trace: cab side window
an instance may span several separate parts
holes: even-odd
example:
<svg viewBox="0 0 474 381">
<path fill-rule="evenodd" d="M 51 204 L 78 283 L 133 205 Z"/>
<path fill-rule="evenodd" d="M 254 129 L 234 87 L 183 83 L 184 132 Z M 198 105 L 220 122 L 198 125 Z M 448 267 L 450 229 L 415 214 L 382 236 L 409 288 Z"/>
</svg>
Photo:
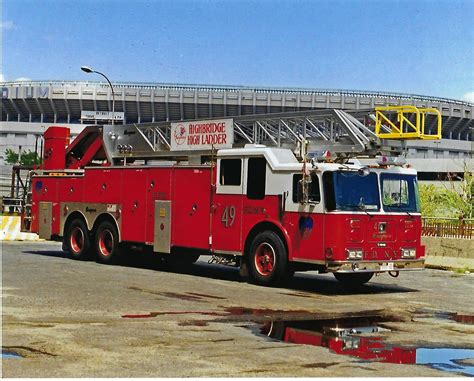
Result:
<svg viewBox="0 0 474 381">
<path fill-rule="evenodd" d="M 321 199 L 319 180 L 317 175 L 313 173 L 311 176 L 311 181 L 309 189 L 309 201 L 315 203 L 320 203 Z M 293 187 L 292 199 L 294 203 L 298 203 L 298 190 L 301 189 L 298 185 L 302 178 L 302 174 L 293 174 Z"/>
<path fill-rule="evenodd" d="M 265 197 L 266 171 L 267 164 L 265 158 L 249 158 L 248 161 L 247 191 L 247 196 L 249 199 L 260 200 Z"/>
<path fill-rule="evenodd" d="M 336 202 L 334 188 L 334 180 L 333 175 L 335 174 L 331 171 L 326 171 L 323 175 L 323 183 L 324 193 L 326 208 L 328 211 L 335 210 L 336 208 Z"/>
<path fill-rule="evenodd" d="M 221 185 L 231 185 L 236 186 L 241 185 L 242 159 L 222 159 L 220 163 L 220 177 L 219 175 Z"/>
</svg>

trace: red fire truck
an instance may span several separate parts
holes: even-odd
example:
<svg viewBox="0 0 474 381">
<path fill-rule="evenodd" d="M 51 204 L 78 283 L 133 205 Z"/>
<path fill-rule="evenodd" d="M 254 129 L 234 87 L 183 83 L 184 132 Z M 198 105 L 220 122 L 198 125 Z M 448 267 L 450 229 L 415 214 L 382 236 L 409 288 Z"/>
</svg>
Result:
<svg viewBox="0 0 474 381">
<path fill-rule="evenodd" d="M 304 150 L 311 138 L 310 129 L 303 136 L 292 130 L 301 143 L 297 153 L 281 140 L 279 146 L 258 144 L 248 139 L 239 145 L 238 137 L 252 137 L 242 120 L 223 119 L 169 124 L 163 130 L 151 125 L 88 126 L 70 144 L 69 129 L 62 127 L 50 127 L 44 134 L 44 160 L 42 169 L 33 173 L 31 181 L 31 206 L 25 217 L 30 230 L 49 240 L 63 240 L 63 248 L 74 259 L 95 258 L 98 262 L 111 263 L 127 252 L 127 244 L 151 250 L 165 261 L 178 265 L 194 263 L 200 255 L 211 255 L 214 262 L 238 266 L 256 283 L 266 285 L 279 284 L 297 271 L 316 270 L 322 273 L 332 272 L 339 281 L 350 285 L 365 284 L 375 274 L 388 272 L 395 276 L 399 271 L 423 269 L 424 247 L 420 243 L 421 223 L 416 171 L 398 164 L 393 158 L 379 157 L 379 164 L 363 166 L 341 155 L 313 154 Z M 269 141 L 270 121 L 266 124 L 251 122 L 254 127 L 267 126 L 260 142 Z M 278 136 L 293 137 L 287 130 L 285 135 L 281 129 Z"/>
</svg>

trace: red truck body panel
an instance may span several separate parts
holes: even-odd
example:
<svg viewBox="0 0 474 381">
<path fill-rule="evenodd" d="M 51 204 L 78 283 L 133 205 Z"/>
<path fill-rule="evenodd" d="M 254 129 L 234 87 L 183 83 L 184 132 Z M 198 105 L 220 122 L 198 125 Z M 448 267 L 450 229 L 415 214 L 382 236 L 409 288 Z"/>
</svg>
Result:
<svg viewBox="0 0 474 381">
<path fill-rule="evenodd" d="M 120 207 L 120 236 L 122 241 L 153 244 L 155 217 L 154 204 L 156 200 L 170 200 L 172 205 L 171 246 L 177 246 L 238 254 L 244 251 L 246 239 L 253 228 L 260 223 L 270 223 L 280 228 L 285 236 L 290 261 L 325 262 L 325 249 L 331 248 L 333 261 L 342 261 L 346 259 L 346 249 L 361 249 L 364 253 L 364 259 L 375 260 L 401 260 L 400 246 L 417 248 L 417 259 L 425 253 L 420 245 L 421 225 L 421 216 L 401 215 L 375 215 L 340 213 L 307 213 L 287 212 L 280 216 L 281 199 L 277 196 L 267 196 L 261 200 L 252 200 L 242 195 L 213 194 L 212 202 L 215 206 L 211 215 L 211 167 L 174 166 L 141 168 L 125 167 L 86 168 L 83 175 L 67 176 L 37 176 L 33 178 L 33 212 L 32 231 L 38 232 L 38 214 L 39 202 L 52 201 L 52 234 L 61 236 L 65 233 L 60 230 L 60 203 L 115 204 Z M 312 218 L 313 226 L 310 231 L 302 232 L 300 226 L 300 218 Z M 232 223 L 225 223 L 225 209 L 233 208 Z M 379 226 L 382 222 L 385 226 L 385 232 L 379 234 Z"/>
</svg>

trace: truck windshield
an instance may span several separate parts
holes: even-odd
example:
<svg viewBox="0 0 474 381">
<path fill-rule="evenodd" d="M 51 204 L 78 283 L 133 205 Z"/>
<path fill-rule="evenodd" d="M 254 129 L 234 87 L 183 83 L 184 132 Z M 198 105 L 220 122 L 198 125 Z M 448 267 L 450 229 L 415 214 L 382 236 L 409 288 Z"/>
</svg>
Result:
<svg viewBox="0 0 474 381">
<path fill-rule="evenodd" d="M 362 176 L 353 171 L 333 171 L 329 172 L 325 172 L 323 176 L 325 200 L 327 210 L 362 211 L 376 211 L 380 210 L 378 183 L 377 175 L 373 172 L 366 176 Z"/>
<path fill-rule="evenodd" d="M 415 175 L 385 174 L 381 174 L 382 199 L 384 210 L 388 212 L 420 212 L 417 180 Z"/>
</svg>

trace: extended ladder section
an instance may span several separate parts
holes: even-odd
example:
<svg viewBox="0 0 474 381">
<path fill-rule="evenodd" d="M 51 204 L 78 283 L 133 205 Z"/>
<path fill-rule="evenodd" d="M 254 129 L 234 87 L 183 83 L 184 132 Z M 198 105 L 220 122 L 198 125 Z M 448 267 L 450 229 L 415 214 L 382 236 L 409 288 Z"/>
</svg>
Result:
<svg viewBox="0 0 474 381">
<path fill-rule="evenodd" d="M 376 119 L 375 132 L 378 137 L 382 139 L 419 139 L 428 140 L 441 139 L 441 125 L 442 119 L 439 110 L 432 108 L 419 108 L 407 105 L 408 106 L 398 106 L 376 107 Z M 426 126 L 427 118 L 430 114 L 435 117 L 429 127 Z"/>
<path fill-rule="evenodd" d="M 393 156 L 401 154 L 405 146 L 404 138 L 437 138 L 432 135 L 427 135 L 424 130 L 425 116 L 432 109 L 417 109 L 411 106 L 405 108 L 388 108 L 372 110 L 350 112 L 334 109 L 250 115 L 219 119 L 208 119 L 196 121 L 166 122 L 124 125 L 106 125 L 98 127 L 96 138 L 100 140 L 101 148 L 91 140 L 92 133 L 84 134 L 83 145 L 79 135 L 72 149 L 68 150 L 69 162 L 80 163 L 81 167 L 85 165 L 84 160 L 89 162 L 106 159 L 113 164 L 124 163 L 140 159 L 145 160 L 159 159 L 200 161 L 207 160 L 217 149 L 243 147 L 247 144 L 260 144 L 270 147 L 290 148 L 298 158 L 307 153 L 314 157 L 344 157 L 386 155 Z M 401 118 L 398 125 L 394 122 L 393 110 Z M 95 155 L 89 155 L 86 146 L 94 148 Z M 413 121 L 406 115 L 410 110 L 415 116 Z"/>
</svg>

